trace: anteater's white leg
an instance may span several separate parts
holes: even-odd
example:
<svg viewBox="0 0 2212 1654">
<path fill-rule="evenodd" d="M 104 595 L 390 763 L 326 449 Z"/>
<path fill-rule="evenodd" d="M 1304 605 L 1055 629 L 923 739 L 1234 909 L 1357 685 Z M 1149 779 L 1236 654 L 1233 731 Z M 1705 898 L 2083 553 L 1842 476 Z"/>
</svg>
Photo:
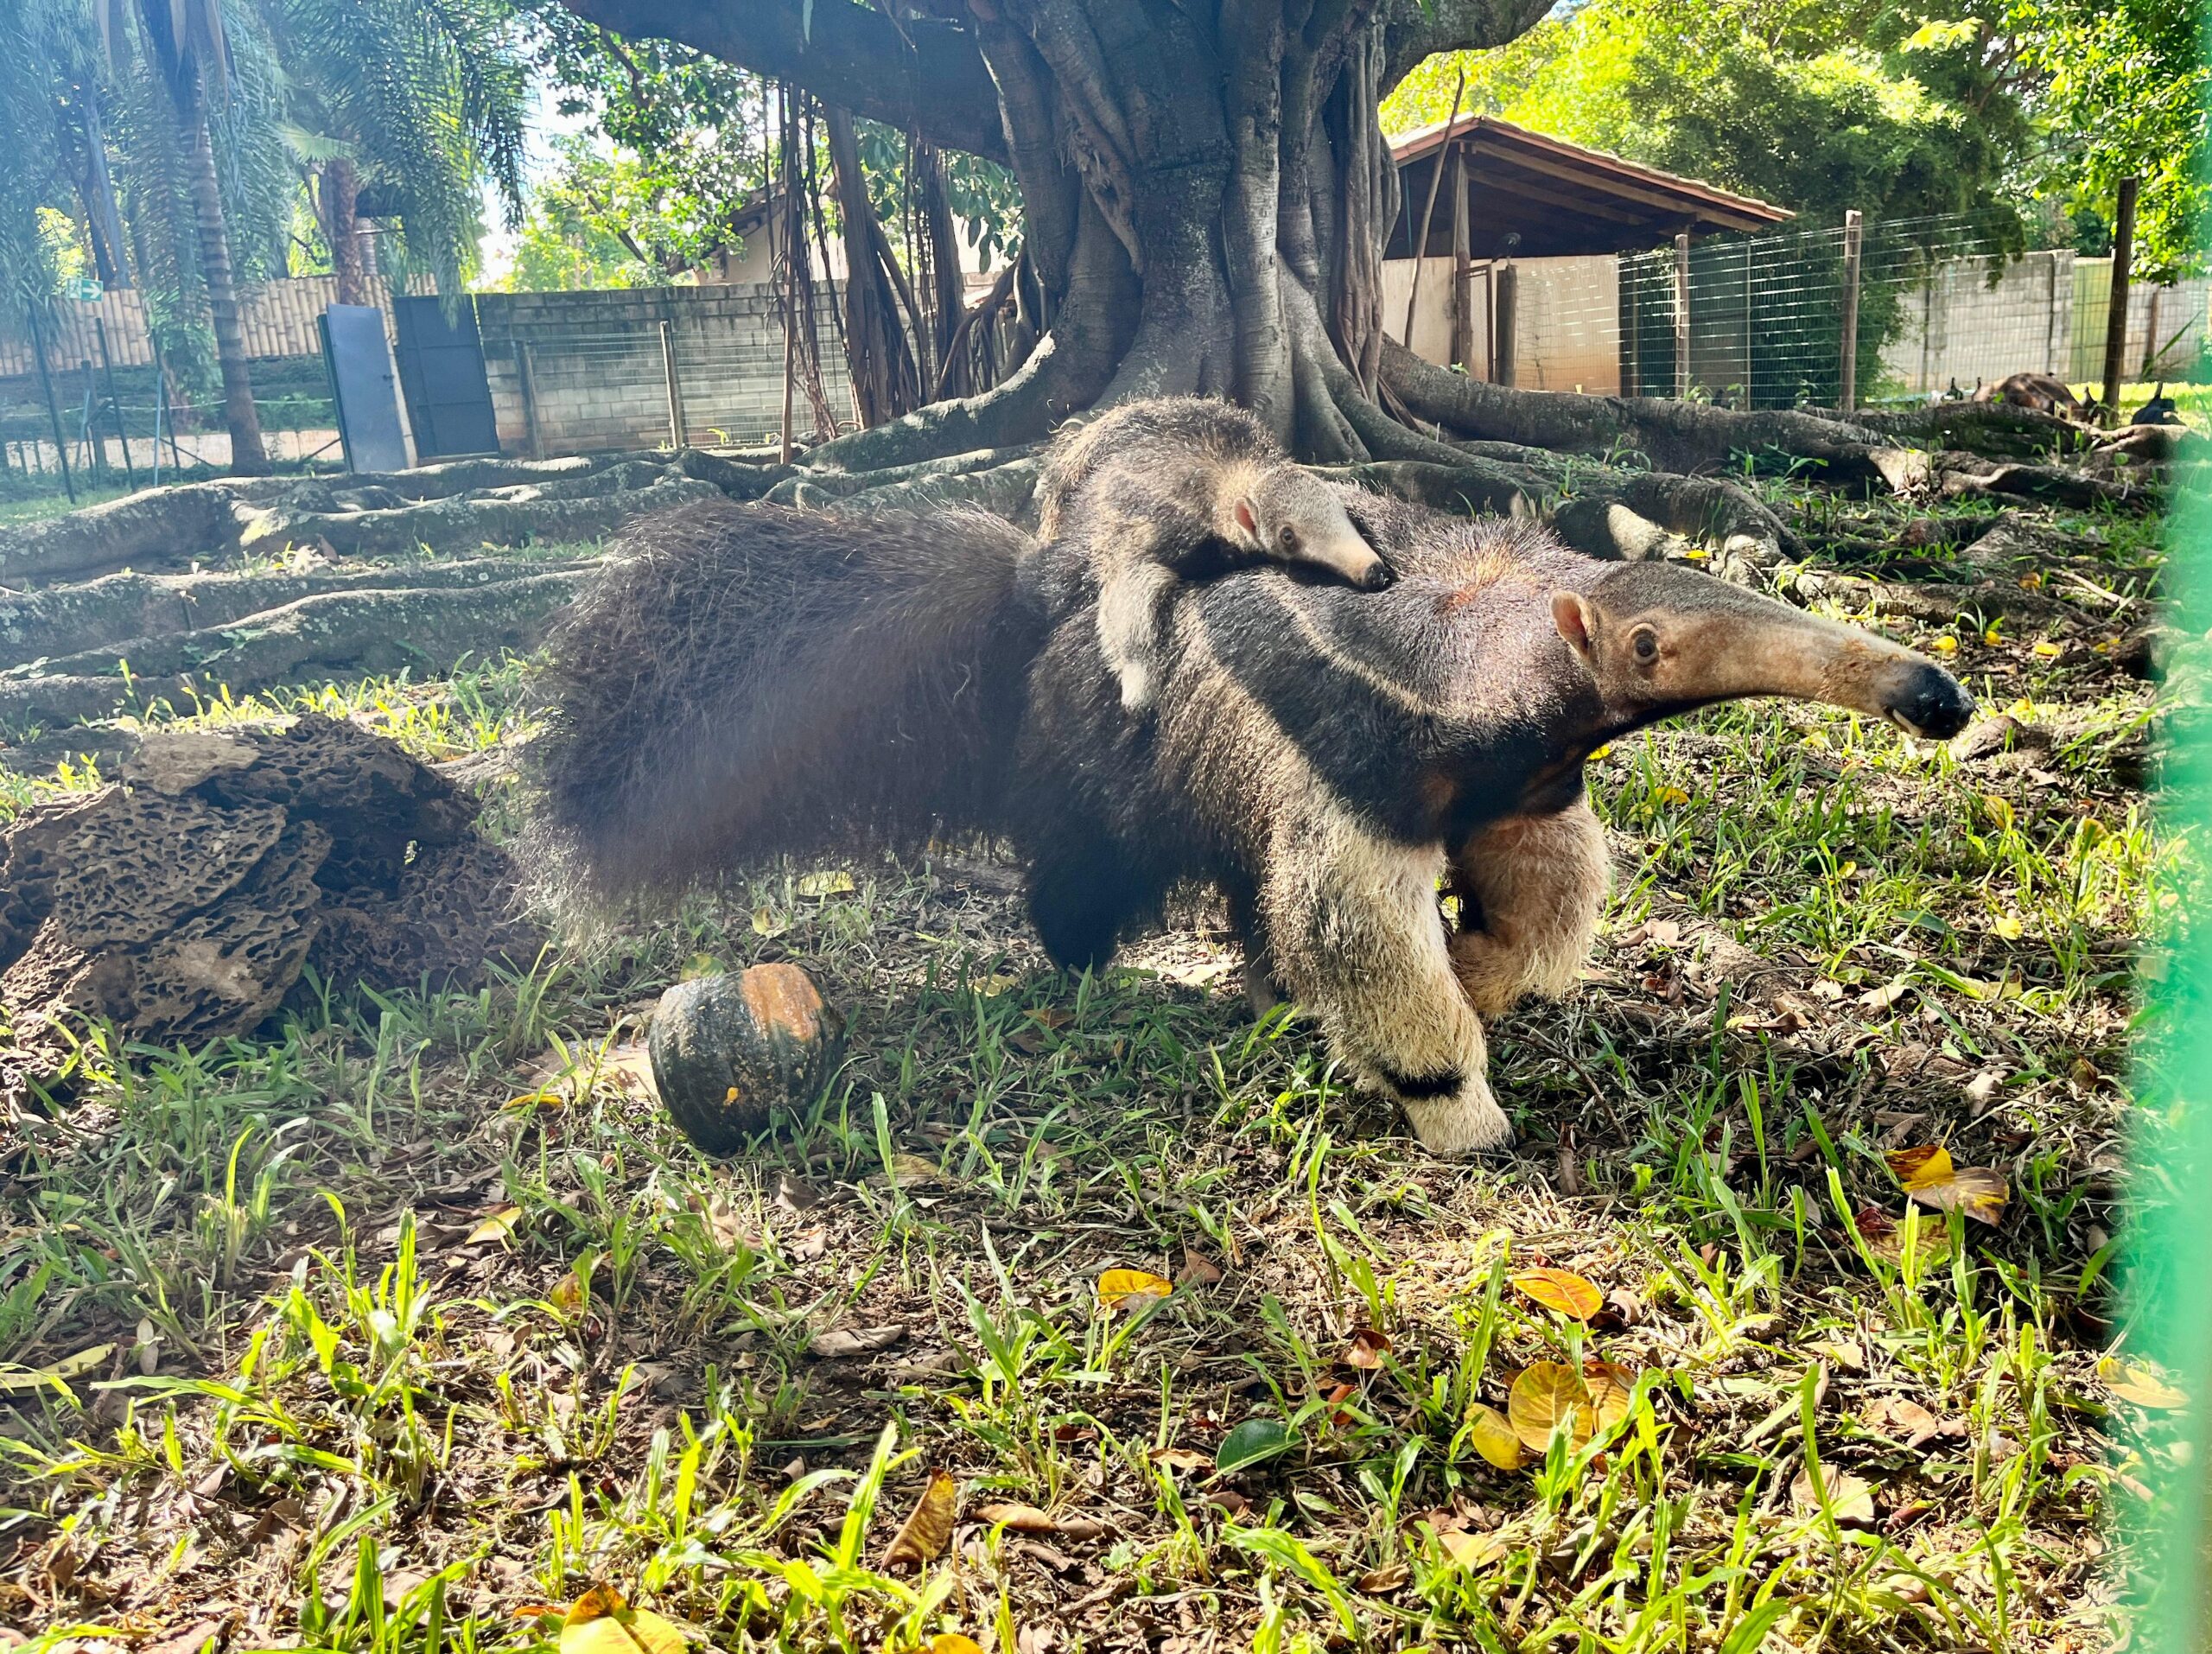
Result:
<svg viewBox="0 0 2212 1654">
<path fill-rule="evenodd" d="M 1096 626 L 1103 654 L 1120 684 L 1123 707 L 1132 712 L 1142 711 L 1151 704 L 1167 627 L 1166 609 L 1178 581 L 1174 571 L 1160 563 L 1140 559 L 1114 570 L 1103 582 L 1096 606 Z"/>
<path fill-rule="evenodd" d="M 1449 945 L 1452 968 L 1469 1003 L 1484 1019 L 1498 1016 L 1527 994 L 1557 999 L 1573 989 L 1595 938 L 1611 881 L 1611 866 L 1602 826 L 1585 799 L 1554 815 L 1508 817 L 1477 833 L 1452 856 L 1450 882 L 1470 908 Z"/>
<path fill-rule="evenodd" d="M 1487 1053 L 1482 1027 L 1453 975 L 1435 894 L 1442 851 L 1393 844 L 1370 834 L 1338 805 L 1315 799 L 1294 824 L 1279 824 L 1260 901 L 1274 972 L 1295 998 L 1319 1016 L 1332 1042 L 1361 1081 L 1401 1103 L 1424 1146 L 1442 1155 L 1501 1148 L 1512 1142 L 1512 1128 L 1492 1096 L 1486 1077 Z"/>
</svg>

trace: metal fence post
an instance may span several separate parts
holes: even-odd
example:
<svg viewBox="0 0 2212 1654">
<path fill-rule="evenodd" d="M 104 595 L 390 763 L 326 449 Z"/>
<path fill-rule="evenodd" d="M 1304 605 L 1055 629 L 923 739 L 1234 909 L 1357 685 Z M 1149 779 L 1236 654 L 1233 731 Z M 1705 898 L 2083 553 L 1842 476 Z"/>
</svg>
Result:
<svg viewBox="0 0 2212 1654">
<path fill-rule="evenodd" d="M 2103 374 L 2104 424 L 2115 423 L 2122 386 L 2133 231 L 2139 181 L 2132 176 L 2120 181 L 2116 209 Z"/>
<path fill-rule="evenodd" d="M 1473 353 L 1471 237 L 1467 180 L 1464 152 L 1454 146 L 1452 159 L 1452 190 L 1453 195 L 1452 241 L 1453 273 L 1452 308 L 1452 363 L 1466 368 Z"/>
<path fill-rule="evenodd" d="M 96 315 L 94 323 L 102 359 L 108 401 L 121 447 L 127 486 L 135 490 L 135 471 L 129 448 L 129 438 L 118 391 L 113 361 L 104 320 Z"/>
<path fill-rule="evenodd" d="M 668 416 L 672 448 L 682 448 L 684 445 L 684 430 L 680 386 L 673 345 L 672 324 L 664 318 L 658 324 L 664 372 Z"/>
<path fill-rule="evenodd" d="M 1690 391 L 1690 235 L 1686 232 L 1675 237 L 1675 398 L 1687 400 Z"/>
<path fill-rule="evenodd" d="M 29 321 L 37 369 L 42 386 L 65 488 L 72 506 L 76 504 L 76 493 L 63 431 L 54 391 L 41 318 L 42 302 L 35 302 L 29 309 Z"/>
<path fill-rule="evenodd" d="M 1840 331 L 1840 408 L 1847 415 L 1854 410 L 1856 396 L 1856 359 L 1858 342 L 1863 232 L 1862 213 L 1853 208 L 1845 213 L 1843 233 L 1844 267 Z"/>
</svg>

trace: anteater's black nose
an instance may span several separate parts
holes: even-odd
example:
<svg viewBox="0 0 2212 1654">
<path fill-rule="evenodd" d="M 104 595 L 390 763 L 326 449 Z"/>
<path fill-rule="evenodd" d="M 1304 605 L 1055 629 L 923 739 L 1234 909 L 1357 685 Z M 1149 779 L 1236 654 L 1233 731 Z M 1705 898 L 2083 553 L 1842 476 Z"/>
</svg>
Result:
<svg viewBox="0 0 2212 1654">
<path fill-rule="evenodd" d="M 1388 563 L 1379 560 L 1371 566 L 1359 583 L 1360 588 L 1373 591 L 1387 588 L 1394 582 L 1395 574 Z"/>
<path fill-rule="evenodd" d="M 1930 739 L 1947 740 L 1964 728 L 1973 715 L 1974 702 L 1964 687 L 1950 673 L 1931 664 L 1918 666 L 1905 684 L 1893 708 L 1896 716 L 1918 735 Z"/>
</svg>

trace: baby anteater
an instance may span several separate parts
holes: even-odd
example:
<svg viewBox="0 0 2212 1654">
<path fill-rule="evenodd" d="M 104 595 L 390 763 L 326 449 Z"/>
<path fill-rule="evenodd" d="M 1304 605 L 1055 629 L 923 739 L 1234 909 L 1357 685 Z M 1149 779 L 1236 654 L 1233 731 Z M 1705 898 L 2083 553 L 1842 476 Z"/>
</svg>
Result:
<svg viewBox="0 0 2212 1654">
<path fill-rule="evenodd" d="M 1119 685 L 1123 709 L 1141 713 L 1152 702 L 1167 634 L 1166 607 L 1180 580 L 1230 556 L 1327 569 L 1355 587 L 1373 589 L 1389 583 L 1389 565 L 1360 535 L 1335 491 L 1287 459 L 1265 428 L 1249 413 L 1222 402 L 1192 396 L 1128 404 L 1063 436 L 1048 459 L 1041 487 L 1041 530 L 1047 540 L 1071 538 L 1081 545 L 1096 588 L 1096 625 L 1100 646 Z"/>
</svg>

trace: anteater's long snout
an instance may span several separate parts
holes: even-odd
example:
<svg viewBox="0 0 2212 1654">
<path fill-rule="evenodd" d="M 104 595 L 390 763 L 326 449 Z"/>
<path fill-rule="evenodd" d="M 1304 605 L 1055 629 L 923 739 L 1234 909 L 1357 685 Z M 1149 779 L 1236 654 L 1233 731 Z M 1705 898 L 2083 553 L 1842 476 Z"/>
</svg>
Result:
<svg viewBox="0 0 2212 1654">
<path fill-rule="evenodd" d="M 1965 728 L 1974 710 L 1974 702 L 1962 684 L 1947 671 L 1931 662 L 1923 661 L 1905 668 L 1890 697 L 1885 716 L 1907 733 L 1926 739 L 1948 739 Z"/>
<path fill-rule="evenodd" d="M 1669 564 L 1626 564 L 1599 586 L 1599 595 L 1617 614 L 1616 628 L 1631 645 L 1638 630 L 1653 630 L 1662 646 L 1661 658 L 1641 669 L 1648 675 L 1646 693 L 1662 703 L 1695 705 L 1726 699 L 1771 696 L 1823 703 L 1882 719 L 1919 738 L 1947 739 L 1965 727 L 1975 706 L 1961 682 L 1928 658 L 1865 628 L 1845 625 Z"/>
<path fill-rule="evenodd" d="M 1735 633 L 1721 672 L 1734 680 L 1733 693 L 1779 695 L 1825 703 L 1885 720 L 1916 738 L 1946 740 L 1964 728 L 1975 709 L 1973 697 L 1954 676 L 1928 658 L 1866 630 L 1815 617 L 1777 603 L 1742 615 L 1722 629 Z"/>
</svg>

